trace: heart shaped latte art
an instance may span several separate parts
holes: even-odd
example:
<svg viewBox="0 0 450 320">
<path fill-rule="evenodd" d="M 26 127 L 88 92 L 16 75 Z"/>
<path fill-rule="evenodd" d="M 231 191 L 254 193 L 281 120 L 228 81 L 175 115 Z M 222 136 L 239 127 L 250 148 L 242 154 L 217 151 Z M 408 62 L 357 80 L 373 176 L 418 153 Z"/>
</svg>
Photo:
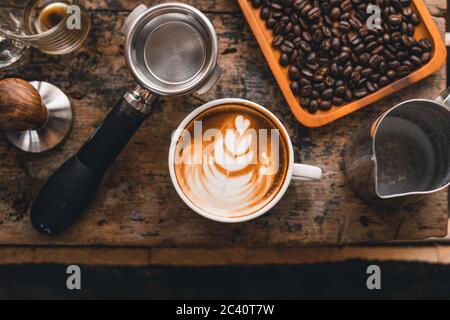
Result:
<svg viewBox="0 0 450 320">
<path fill-rule="evenodd" d="M 221 133 L 212 140 L 205 140 L 195 139 L 183 152 L 183 156 L 198 159 L 202 159 L 201 163 L 197 163 L 186 165 L 181 165 L 179 169 L 184 191 L 195 204 L 209 213 L 225 217 L 235 217 L 244 216 L 252 213 L 267 202 L 278 177 L 277 172 L 274 167 L 278 165 L 279 159 L 274 159 L 280 155 L 278 149 L 273 151 L 271 146 L 263 148 L 258 145 L 261 126 L 267 124 L 261 120 L 257 121 L 245 114 L 233 114 L 221 117 L 221 127 L 216 129 Z"/>
<path fill-rule="evenodd" d="M 235 118 L 235 127 L 239 134 L 242 135 L 247 131 L 251 124 L 250 120 L 244 118 L 244 116 L 240 115 Z"/>
</svg>

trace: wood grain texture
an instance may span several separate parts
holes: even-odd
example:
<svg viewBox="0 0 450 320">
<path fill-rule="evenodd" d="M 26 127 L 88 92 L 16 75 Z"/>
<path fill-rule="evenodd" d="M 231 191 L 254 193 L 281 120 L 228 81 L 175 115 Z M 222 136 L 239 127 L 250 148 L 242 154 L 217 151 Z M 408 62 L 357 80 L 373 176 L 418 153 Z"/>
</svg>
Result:
<svg viewBox="0 0 450 320">
<path fill-rule="evenodd" d="M 435 98 L 445 86 L 445 75 L 443 70 L 426 79 L 351 115 L 319 129 L 308 129 L 300 125 L 289 109 L 235 1 L 229 0 L 208 0 L 186 1 L 205 11 L 216 27 L 220 43 L 220 62 L 225 72 L 215 87 L 205 95 L 163 99 L 108 172 L 98 196 L 92 206 L 78 223 L 64 235 L 50 238 L 39 234 L 33 230 L 29 222 L 28 212 L 33 198 L 48 176 L 65 160 L 77 151 L 125 91 L 132 88 L 135 83 L 127 69 L 123 58 L 124 37 L 118 33 L 127 13 L 141 1 L 89 1 L 87 6 L 92 10 L 93 28 L 87 46 L 75 54 L 61 57 L 47 56 L 33 49 L 17 64 L 0 72 L 0 78 L 18 74 L 28 80 L 44 80 L 55 84 L 68 94 L 73 104 L 75 120 L 72 132 L 66 142 L 53 151 L 39 155 L 26 154 L 9 145 L 4 137 L 0 135 L 0 244 L 53 245 L 93 245 L 175 247 L 241 247 L 294 246 L 316 244 L 344 244 L 396 239 L 416 239 L 445 236 L 447 232 L 448 197 L 445 191 L 436 194 L 418 206 L 396 211 L 370 206 L 359 200 L 345 182 L 342 166 L 346 143 L 351 140 L 355 129 L 373 120 L 382 112 L 401 101 L 414 97 Z M 293 141 L 296 161 L 321 166 L 325 172 L 323 181 L 316 183 L 294 182 L 278 206 L 268 214 L 251 222 L 237 225 L 226 225 L 208 221 L 188 209 L 175 193 L 168 174 L 167 157 L 171 133 L 189 112 L 204 102 L 223 97 L 237 97 L 252 100 L 270 108 L 285 124 Z M 443 1 L 429 1 L 429 7 L 440 30 L 444 33 Z"/>
<path fill-rule="evenodd" d="M 154 266 L 158 265 L 167 266 L 209 266 L 232 265 L 302 264 L 310 264 L 351 260 L 357 259 L 383 261 L 417 262 L 450 265 L 450 247 L 446 245 L 428 245 L 426 246 L 375 246 L 315 247 L 282 248 L 278 247 L 250 248 L 225 248 L 213 249 L 191 248 L 150 248 L 134 247 L 122 248 L 110 247 L 106 248 L 86 247 L 0 247 L 0 265 L 35 264 L 63 264 L 125 266 Z"/>
<path fill-rule="evenodd" d="M 18 132 L 40 128 L 46 123 L 48 115 L 47 110 L 43 105 L 41 97 L 38 91 L 29 83 L 21 79 L 13 78 L 0 80 L 0 130 L 7 132 Z"/>
</svg>

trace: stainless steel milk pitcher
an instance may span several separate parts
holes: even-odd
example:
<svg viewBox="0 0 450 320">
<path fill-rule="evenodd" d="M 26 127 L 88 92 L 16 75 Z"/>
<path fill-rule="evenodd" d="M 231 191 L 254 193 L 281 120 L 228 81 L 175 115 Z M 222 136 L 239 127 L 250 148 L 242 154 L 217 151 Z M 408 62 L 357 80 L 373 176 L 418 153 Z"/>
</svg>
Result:
<svg viewBox="0 0 450 320">
<path fill-rule="evenodd" d="M 418 99 L 409 100 L 401 103 L 386 112 L 376 121 L 357 131 L 346 149 L 345 161 L 345 171 L 349 184 L 362 198 L 370 202 L 381 203 L 391 206 L 400 207 L 419 201 L 426 196 L 439 191 L 449 186 L 450 181 L 450 92 L 448 88 L 436 100 Z"/>
</svg>

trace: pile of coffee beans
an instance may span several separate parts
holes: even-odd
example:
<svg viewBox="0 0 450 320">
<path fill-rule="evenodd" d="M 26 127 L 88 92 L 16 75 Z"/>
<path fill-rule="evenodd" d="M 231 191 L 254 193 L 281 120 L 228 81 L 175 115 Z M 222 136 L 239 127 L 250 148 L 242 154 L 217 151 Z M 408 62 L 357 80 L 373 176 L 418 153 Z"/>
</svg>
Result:
<svg viewBox="0 0 450 320">
<path fill-rule="evenodd" d="M 301 106 L 313 114 L 320 110 L 326 111 L 364 97 L 397 80 L 406 76 L 431 60 L 433 45 L 426 37 L 417 41 L 414 37 L 415 28 L 420 22 L 419 16 L 413 9 L 410 0 L 250 0 L 255 8 L 260 8 L 260 16 L 273 33 L 273 46 L 281 51 L 280 65 L 289 68 L 289 76 L 293 93 L 299 97 Z M 375 20 L 371 10 L 367 13 L 368 5 L 375 5 L 379 8 L 380 20 Z M 374 28 L 376 22 L 380 23 Z"/>
</svg>

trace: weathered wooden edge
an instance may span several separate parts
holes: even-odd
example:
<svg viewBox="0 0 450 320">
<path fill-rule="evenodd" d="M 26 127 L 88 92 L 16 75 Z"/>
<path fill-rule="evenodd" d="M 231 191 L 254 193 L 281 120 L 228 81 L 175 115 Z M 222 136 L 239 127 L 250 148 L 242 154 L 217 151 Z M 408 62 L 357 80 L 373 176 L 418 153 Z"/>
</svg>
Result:
<svg viewBox="0 0 450 320">
<path fill-rule="evenodd" d="M 47 264 L 72 264 L 94 266 L 195 266 L 241 265 L 302 264 L 311 264 L 329 262 L 340 262 L 355 259 L 371 261 L 388 261 L 417 262 L 450 265 L 450 245 L 429 244 L 425 246 L 360 246 L 304 248 L 271 248 L 250 249 L 244 248 L 222 249 L 188 249 L 166 248 L 84 248 L 24 247 L 0 247 L 0 265 Z"/>
</svg>

